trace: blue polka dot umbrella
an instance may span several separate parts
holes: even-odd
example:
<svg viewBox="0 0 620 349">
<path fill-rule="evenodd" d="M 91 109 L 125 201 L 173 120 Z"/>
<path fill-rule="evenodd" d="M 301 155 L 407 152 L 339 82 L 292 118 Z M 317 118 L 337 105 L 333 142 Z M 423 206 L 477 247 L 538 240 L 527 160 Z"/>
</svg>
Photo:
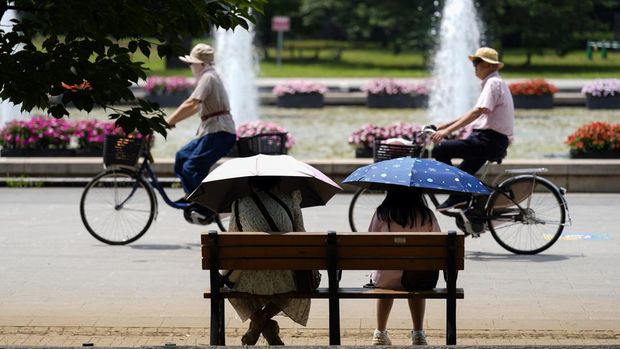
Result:
<svg viewBox="0 0 620 349">
<path fill-rule="evenodd" d="M 372 189 L 386 189 L 391 185 L 418 188 L 425 192 L 452 193 L 490 194 L 488 188 L 477 178 L 455 167 L 430 159 L 423 159 L 408 157 L 403 157 L 375 163 L 359 168 L 347 177 L 343 182 L 344 183 Z"/>
</svg>

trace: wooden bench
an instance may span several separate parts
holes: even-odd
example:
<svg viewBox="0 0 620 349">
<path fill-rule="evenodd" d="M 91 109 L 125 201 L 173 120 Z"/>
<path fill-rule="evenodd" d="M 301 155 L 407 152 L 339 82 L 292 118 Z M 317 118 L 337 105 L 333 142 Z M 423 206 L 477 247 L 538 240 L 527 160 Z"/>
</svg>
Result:
<svg viewBox="0 0 620 349">
<path fill-rule="evenodd" d="M 340 345 L 340 318 L 339 299 L 411 298 L 446 299 L 446 345 L 456 345 L 456 299 L 465 297 L 463 290 L 456 287 L 457 271 L 464 269 L 464 236 L 461 232 L 419 233 L 338 233 L 332 232 L 322 233 L 295 232 L 280 234 L 254 233 L 223 233 L 212 231 L 202 235 L 202 264 L 204 270 L 209 270 L 211 285 L 219 285 L 219 269 L 252 270 L 327 270 L 328 287 L 309 292 L 296 292 L 274 295 L 275 297 L 329 299 L 329 345 Z M 377 270 L 445 270 L 447 287 L 417 292 L 397 291 L 377 288 L 349 287 L 339 287 L 338 270 Z M 225 345 L 224 302 L 225 298 L 247 298 L 255 295 L 233 291 L 227 288 L 213 287 L 204 293 L 204 297 L 211 299 L 210 345 Z"/>
</svg>

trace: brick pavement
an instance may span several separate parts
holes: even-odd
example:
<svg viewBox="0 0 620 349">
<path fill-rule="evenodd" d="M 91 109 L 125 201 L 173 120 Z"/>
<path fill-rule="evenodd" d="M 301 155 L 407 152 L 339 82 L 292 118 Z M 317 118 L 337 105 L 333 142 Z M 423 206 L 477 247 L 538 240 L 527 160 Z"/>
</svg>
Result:
<svg viewBox="0 0 620 349">
<path fill-rule="evenodd" d="M 173 343 L 179 346 L 209 346 L 209 328 L 175 327 L 110 327 L 32 326 L 12 327 L 0 327 L 0 345 L 13 346 L 81 346 L 85 343 L 92 343 L 96 346 L 115 347 L 160 346 Z M 620 332 L 605 330 L 540 330 L 458 330 L 458 345 L 525 345 L 529 346 L 536 345 L 554 346 L 561 345 L 620 345 Z M 316 345 L 323 346 L 328 344 L 328 329 L 293 329 L 287 328 L 281 330 L 281 336 L 287 345 L 298 346 Z M 368 329 L 344 329 L 342 335 L 342 345 L 366 346 L 370 344 L 370 333 Z M 394 345 L 409 345 L 409 330 L 398 329 L 389 331 Z M 445 344 L 444 331 L 430 328 L 427 332 L 429 345 L 440 345 Z M 245 329 L 239 328 L 227 329 L 227 345 L 238 346 Z M 267 344 L 262 337 L 256 345 L 263 347 Z"/>
</svg>

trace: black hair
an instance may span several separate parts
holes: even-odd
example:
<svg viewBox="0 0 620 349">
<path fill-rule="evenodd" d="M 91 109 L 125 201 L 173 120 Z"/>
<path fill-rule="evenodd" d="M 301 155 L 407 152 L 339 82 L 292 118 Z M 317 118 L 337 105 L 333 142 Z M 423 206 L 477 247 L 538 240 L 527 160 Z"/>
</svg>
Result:
<svg viewBox="0 0 620 349">
<path fill-rule="evenodd" d="M 281 180 L 281 176 L 253 176 L 248 179 L 249 186 L 259 191 L 268 191 L 273 189 L 280 184 Z"/>
<path fill-rule="evenodd" d="M 428 222 L 432 222 L 432 211 L 429 209 L 421 191 L 417 189 L 413 188 L 398 186 L 389 186 L 385 199 L 377 208 L 377 217 L 382 221 L 389 223 L 394 222 L 404 227 L 408 227 L 412 228 L 417 225 L 423 225 Z M 416 221 L 420 218 L 420 222 Z"/>
</svg>

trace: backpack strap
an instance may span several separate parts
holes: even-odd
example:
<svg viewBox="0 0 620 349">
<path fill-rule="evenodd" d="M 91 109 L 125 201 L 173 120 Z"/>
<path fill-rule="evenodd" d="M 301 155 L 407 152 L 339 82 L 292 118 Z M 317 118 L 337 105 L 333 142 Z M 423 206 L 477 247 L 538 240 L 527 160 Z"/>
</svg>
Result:
<svg viewBox="0 0 620 349">
<path fill-rule="evenodd" d="M 275 222 L 260 199 L 256 193 L 252 193 L 251 196 L 252 199 L 255 203 L 259 209 L 270 227 L 272 233 L 273 232 L 278 232 L 280 231 Z"/>
<path fill-rule="evenodd" d="M 287 214 L 291 222 L 293 229 L 295 229 L 294 224 L 294 222 L 292 214 L 288 206 L 279 198 L 274 194 L 271 192 L 267 191 L 266 194 L 268 195 L 275 201 L 280 205 Z"/>
<path fill-rule="evenodd" d="M 240 230 L 238 231 L 243 231 L 240 221 L 239 210 L 239 200 L 235 200 L 234 203 L 235 216 L 235 220 L 237 227 Z"/>
</svg>

